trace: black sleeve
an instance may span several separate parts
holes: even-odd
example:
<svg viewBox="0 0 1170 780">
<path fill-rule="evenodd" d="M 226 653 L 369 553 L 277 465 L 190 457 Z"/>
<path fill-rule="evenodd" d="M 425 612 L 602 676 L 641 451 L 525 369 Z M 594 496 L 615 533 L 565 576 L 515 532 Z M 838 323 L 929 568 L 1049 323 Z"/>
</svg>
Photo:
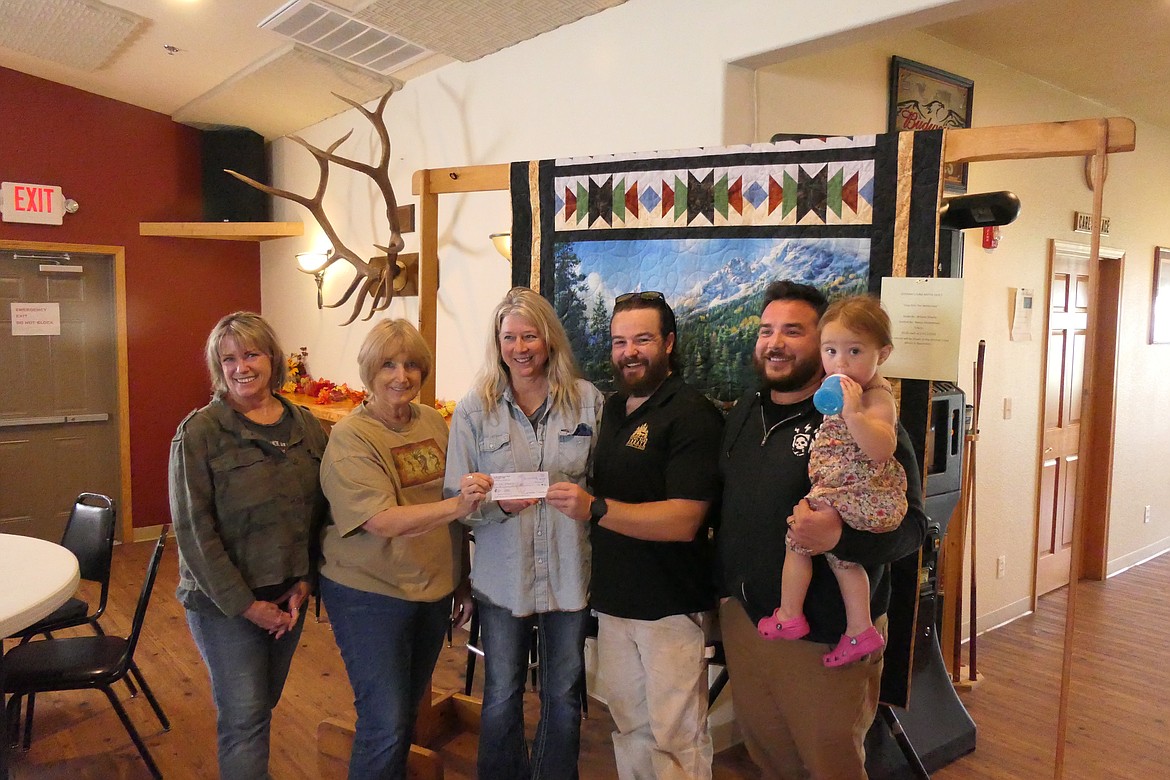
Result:
<svg viewBox="0 0 1170 780">
<path fill-rule="evenodd" d="M 854 562 L 870 567 L 892 562 L 908 555 L 921 547 L 925 539 L 927 520 L 924 505 L 922 481 L 912 446 L 906 430 L 899 424 L 895 456 L 906 472 L 908 509 L 902 523 L 896 530 L 885 533 L 858 531 L 843 523 L 841 538 L 832 553 L 843 560 Z"/>
<path fill-rule="evenodd" d="M 677 420 L 672 427 L 670 449 L 666 466 L 666 497 L 703 501 L 717 502 L 720 496 L 719 455 L 723 431 L 723 420 L 721 414 L 704 398 L 700 398 L 690 406 L 694 411 Z"/>
</svg>

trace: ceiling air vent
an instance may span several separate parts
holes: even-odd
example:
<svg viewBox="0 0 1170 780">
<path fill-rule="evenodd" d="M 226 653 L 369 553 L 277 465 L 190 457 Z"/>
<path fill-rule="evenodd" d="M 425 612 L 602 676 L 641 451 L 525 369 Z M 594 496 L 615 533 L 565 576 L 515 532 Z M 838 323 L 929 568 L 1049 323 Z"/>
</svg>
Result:
<svg viewBox="0 0 1170 780">
<path fill-rule="evenodd" d="M 387 75 L 434 53 L 416 44 L 359 20 L 338 9 L 316 0 L 292 0 L 259 24 L 260 28 L 270 30 L 324 53 L 383 75 Z"/>
</svg>

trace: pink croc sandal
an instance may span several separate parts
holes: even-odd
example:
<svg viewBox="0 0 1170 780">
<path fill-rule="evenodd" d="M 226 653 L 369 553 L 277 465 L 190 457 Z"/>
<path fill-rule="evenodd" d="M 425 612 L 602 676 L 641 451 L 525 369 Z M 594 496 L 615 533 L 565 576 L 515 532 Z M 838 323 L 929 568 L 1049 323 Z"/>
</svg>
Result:
<svg viewBox="0 0 1170 780">
<path fill-rule="evenodd" d="M 868 654 L 882 649 L 885 645 L 885 638 L 872 626 L 854 638 L 844 634 L 833 650 L 822 657 L 824 665 L 831 668 L 844 666 L 860 660 Z"/>
<path fill-rule="evenodd" d="M 803 614 L 793 619 L 783 623 L 777 619 L 774 612 L 773 615 L 763 618 L 757 623 L 757 630 L 761 637 L 771 640 L 779 639 L 788 640 L 797 640 L 807 635 L 810 630 L 809 624 Z"/>
</svg>

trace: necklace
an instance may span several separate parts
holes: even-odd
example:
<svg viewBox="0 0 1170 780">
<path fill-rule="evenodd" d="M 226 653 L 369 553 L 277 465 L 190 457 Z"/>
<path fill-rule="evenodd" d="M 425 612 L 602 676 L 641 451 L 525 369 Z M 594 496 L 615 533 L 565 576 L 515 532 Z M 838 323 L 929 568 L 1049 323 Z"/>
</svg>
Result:
<svg viewBox="0 0 1170 780">
<path fill-rule="evenodd" d="M 372 404 L 367 401 L 366 408 L 372 416 L 386 427 L 394 432 L 401 433 L 409 429 L 414 421 L 414 413 L 409 403 L 407 406 L 406 415 L 406 420 L 398 420 L 389 414 L 389 410 L 384 410 L 379 407 Z"/>
</svg>

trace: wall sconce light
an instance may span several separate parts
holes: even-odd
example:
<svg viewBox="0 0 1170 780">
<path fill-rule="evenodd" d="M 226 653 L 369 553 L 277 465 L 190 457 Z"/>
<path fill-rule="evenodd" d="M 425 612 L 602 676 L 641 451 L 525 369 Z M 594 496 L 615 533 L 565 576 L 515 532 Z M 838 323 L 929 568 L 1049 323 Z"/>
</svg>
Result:
<svg viewBox="0 0 1170 780">
<path fill-rule="evenodd" d="M 511 236 L 510 232 L 502 232 L 498 233 L 494 233 L 489 236 L 495 248 L 502 257 L 511 262 L 512 258 L 512 249 Z"/>
<path fill-rule="evenodd" d="M 326 251 L 307 252 L 295 254 L 299 270 L 314 277 L 317 289 L 317 309 L 323 309 L 323 297 L 322 290 L 324 274 L 333 251 L 331 247 Z"/>
</svg>

